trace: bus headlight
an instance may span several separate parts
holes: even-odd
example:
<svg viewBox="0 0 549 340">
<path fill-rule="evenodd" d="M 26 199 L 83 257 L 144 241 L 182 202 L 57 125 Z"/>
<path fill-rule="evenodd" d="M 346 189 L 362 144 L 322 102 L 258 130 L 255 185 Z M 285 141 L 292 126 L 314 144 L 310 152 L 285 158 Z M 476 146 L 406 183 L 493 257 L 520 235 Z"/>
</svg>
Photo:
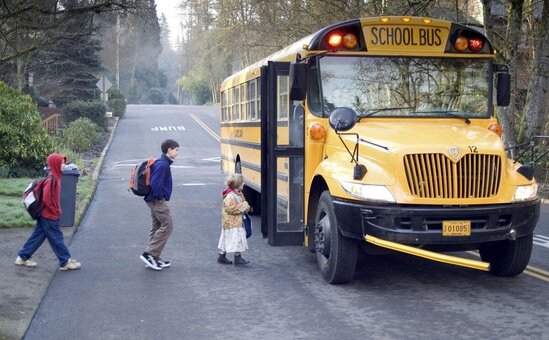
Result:
<svg viewBox="0 0 549 340">
<path fill-rule="evenodd" d="M 395 203 L 395 199 L 389 190 L 385 186 L 379 185 L 370 185 L 357 183 L 353 182 L 349 182 L 341 181 L 342 188 L 351 195 L 364 200 L 382 202 Z"/>
<path fill-rule="evenodd" d="M 516 202 L 532 200 L 536 198 L 537 197 L 537 193 L 538 187 L 537 183 L 534 183 L 530 185 L 521 186 L 517 186 L 514 193 L 513 198 L 513 202 Z"/>
</svg>

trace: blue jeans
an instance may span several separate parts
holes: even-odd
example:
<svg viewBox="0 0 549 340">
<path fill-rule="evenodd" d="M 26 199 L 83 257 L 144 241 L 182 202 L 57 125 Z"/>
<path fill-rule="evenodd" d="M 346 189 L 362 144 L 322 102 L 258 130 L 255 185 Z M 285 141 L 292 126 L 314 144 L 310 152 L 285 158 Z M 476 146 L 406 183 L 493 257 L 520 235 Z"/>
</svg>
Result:
<svg viewBox="0 0 549 340">
<path fill-rule="evenodd" d="M 70 257 L 70 254 L 68 249 L 64 243 L 63 235 L 60 229 L 59 220 L 52 220 L 41 217 L 39 217 L 33 232 L 18 254 L 23 260 L 29 259 L 33 254 L 42 244 L 46 238 L 47 238 L 53 251 L 58 258 L 62 268 L 66 264 Z"/>
</svg>

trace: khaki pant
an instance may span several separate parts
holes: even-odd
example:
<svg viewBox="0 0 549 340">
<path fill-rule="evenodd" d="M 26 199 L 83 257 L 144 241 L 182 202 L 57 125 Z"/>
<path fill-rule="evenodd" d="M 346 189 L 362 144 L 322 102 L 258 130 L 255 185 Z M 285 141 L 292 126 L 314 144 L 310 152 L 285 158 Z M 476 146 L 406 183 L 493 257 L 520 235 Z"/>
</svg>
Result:
<svg viewBox="0 0 549 340">
<path fill-rule="evenodd" d="M 165 201 L 154 200 L 150 202 L 146 202 L 151 212 L 152 223 L 150 232 L 149 241 L 146 251 L 156 259 L 159 259 L 162 251 L 167 242 L 167 241 L 173 230 L 173 223 L 169 208 Z"/>
</svg>

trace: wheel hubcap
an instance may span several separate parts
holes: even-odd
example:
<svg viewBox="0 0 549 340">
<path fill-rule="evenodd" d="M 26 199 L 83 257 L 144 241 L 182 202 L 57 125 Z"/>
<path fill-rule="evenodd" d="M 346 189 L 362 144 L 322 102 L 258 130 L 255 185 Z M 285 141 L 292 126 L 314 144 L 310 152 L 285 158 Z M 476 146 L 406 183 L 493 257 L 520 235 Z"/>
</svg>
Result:
<svg viewBox="0 0 549 340">
<path fill-rule="evenodd" d="M 327 261 L 329 257 L 330 251 L 331 242 L 330 237 L 330 230 L 331 226 L 330 225 L 328 216 L 324 213 L 321 219 L 316 223 L 315 228 L 314 237 L 315 235 L 315 247 L 317 254 L 321 254 L 325 261 Z"/>
</svg>

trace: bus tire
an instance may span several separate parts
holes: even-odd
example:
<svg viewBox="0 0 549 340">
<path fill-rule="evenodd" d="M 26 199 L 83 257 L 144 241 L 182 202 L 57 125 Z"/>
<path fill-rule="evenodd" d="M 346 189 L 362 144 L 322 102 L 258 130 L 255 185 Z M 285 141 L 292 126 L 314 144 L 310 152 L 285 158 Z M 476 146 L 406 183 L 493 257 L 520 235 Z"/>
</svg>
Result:
<svg viewBox="0 0 549 340">
<path fill-rule="evenodd" d="M 482 260 L 490 263 L 490 273 L 496 276 L 508 277 L 517 275 L 523 272 L 528 265 L 531 254 L 533 243 L 533 234 L 516 238 L 516 240 L 508 240 L 486 243 L 480 246 L 479 251 Z"/>
<path fill-rule="evenodd" d="M 240 161 L 239 160 L 236 164 L 235 162 L 235 174 L 242 174 L 242 169 Z"/>
<path fill-rule="evenodd" d="M 256 191 L 253 189 L 245 185 L 243 189 L 243 193 L 246 200 L 249 204 L 251 208 L 250 213 L 252 215 L 260 215 L 261 213 L 261 194 Z"/>
<path fill-rule="evenodd" d="M 345 283 L 349 281 L 353 278 L 355 271 L 357 259 L 357 242 L 353 239 L 344 237 L 339 230 L 333 204 L 332 197 L 328 191 L 324 191 L 320 197 L 315 217 L 315 222 L 314 241 L 317 261 L 323 277 L 328 283 L 333 284 Z"/>
</svg>

